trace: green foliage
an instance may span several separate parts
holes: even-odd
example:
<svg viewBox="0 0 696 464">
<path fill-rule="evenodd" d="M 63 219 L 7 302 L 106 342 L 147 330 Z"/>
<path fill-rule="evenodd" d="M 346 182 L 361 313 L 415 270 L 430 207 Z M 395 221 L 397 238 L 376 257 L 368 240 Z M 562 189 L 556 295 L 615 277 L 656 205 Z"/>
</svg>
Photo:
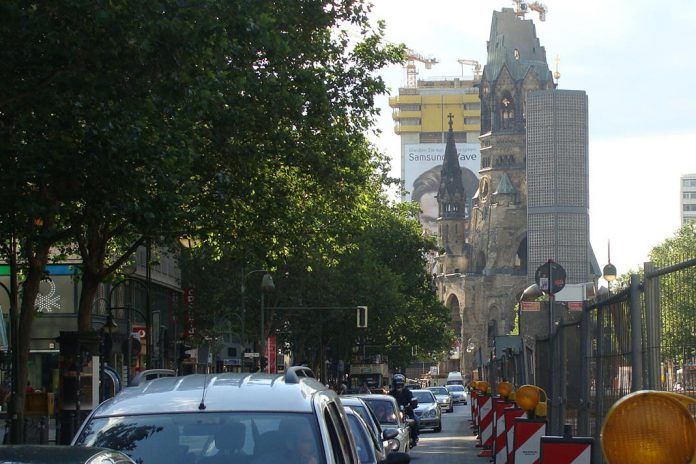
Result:
<svg viewBox="0 0 696 464">
<path fill-rule="evenodd" d="M 688 358 L 696 355 L 696 269 L 694 266 L 667 274 L 660 277 L 660 299 L 662 322 L 662 353 L 664 357 L 683 363 Z M 696 258 L 696 224 L 690 223 L 681 227 L 673 236 L 651 250 L 650 259 L 658 269 L 667 267 Z"/>
</svg>

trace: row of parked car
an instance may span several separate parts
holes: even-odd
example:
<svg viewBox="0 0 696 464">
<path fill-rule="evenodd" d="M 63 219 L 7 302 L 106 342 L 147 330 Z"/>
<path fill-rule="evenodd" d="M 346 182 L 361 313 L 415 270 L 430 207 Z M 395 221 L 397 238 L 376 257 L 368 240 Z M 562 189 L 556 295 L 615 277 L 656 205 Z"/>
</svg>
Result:
<svg viewBox="0 0 696 464">
<path fill-rule="evenodd" d="M 59 459 L 56 450 L 63 447 L 48 446 L 51 459 L 33 460 L 27 457 L 13 460 L 7 453 L 19 453 L 22 447 L 0 447 L 0 462 L 69 464 L 73 463 L 214 464 L 308 463 L 313 464 L 341 463 L 352 464 L 409 463 L 409 430 L 393 398 L 387 395 L 373 395 L 339 396 L 315 379 L 308 367 L 290 367 L 285 374 L 236 373 L 198 374 L 179 377 L 161 377 L 127 389 L 96 407 L 82 424 L 72 442 L 73 452 L 85 453 L 85 447 L 95 452 L 93 456 Z M 97 452 L 111 454 L 99 456 Z"/>
</svg>

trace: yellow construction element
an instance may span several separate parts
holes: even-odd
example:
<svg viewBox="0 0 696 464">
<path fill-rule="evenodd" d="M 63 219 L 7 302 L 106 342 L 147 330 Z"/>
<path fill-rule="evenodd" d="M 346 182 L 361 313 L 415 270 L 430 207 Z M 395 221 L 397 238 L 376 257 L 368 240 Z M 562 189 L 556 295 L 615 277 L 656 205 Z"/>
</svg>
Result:
<svg viewBox="0 0 696 464">
<path fill-rule="evenodd" d="M 497 384 L 496 389 L 497 393 L 502 397 L 506 399 L 508 399 L 511 394 L 512 394 L 513 390 L 513 386 L 510 382 L 504 381 Z"/>
<path fill-rule="evenodd" d="M 523 385 L 515 392 L 515 401 L 519 407 L 527 411 L 534 411 L 535 416 L 543 417 L 547 417 L 547 402 L 548 398 L 546 392 L 538 386 L 532 385 Z M 543 392 L 543 402 L 541 395 Z"/>
<path fill-rule="evenodd" d="M 696 404 L 696 400 L 690 397 L 672 392 L 652 391 L 637 391 L 623 397 L 612 406 L 605 417 L 600 436 L 602 450 L 605 458 L 609 464 L 651 464 L 696 463 L 696 424 L 688 407 Z"/>
</svg>

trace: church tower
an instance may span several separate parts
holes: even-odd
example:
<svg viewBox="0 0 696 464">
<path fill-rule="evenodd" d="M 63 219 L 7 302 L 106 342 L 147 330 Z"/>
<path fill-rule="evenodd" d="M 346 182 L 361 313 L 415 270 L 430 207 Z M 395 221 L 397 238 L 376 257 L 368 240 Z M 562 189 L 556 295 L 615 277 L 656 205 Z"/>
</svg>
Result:
<svg viewBox="0 0 696 464">
<path fill-rule="evenodd" d="M 490 36 L 487 46 L 487 59 L 479 89 L 481 104 L 481 162 L 478 188 L 472 199 L 472 203 L 468 217 L 468 235 L 464 234 L 467 266 L 459 273 L 454 273 L 453 269 L 445 267 L 437 278 L 441 299 L 453 314 L 458 310 L 461 324 L 460 347 L 479 346 L 485 351 L 494 345 L 497 336 L 507 334 L 514 326 L 516 305 L 520 294 L 529 284 L 527 273 L 527 197 L 525 116 L 527 91 L 554 89 L 552 74 L 547 64 L 545 50 L 540 44 L 533 21 L 517 16 L 511 8 L 493 12 Z M 482 367 L 481 363 L 492 355 L 487 352 L 472 353 L 461 351 L 460 368 L 465 372 Z"/>
<path fill-rule="evenodd" d="M 462 173 L 458 158 L 453 130 L 453 114 L 448 114 L 449 122 L 449 128 L 437 197 L 439 212 L 437 221 L 440 248 L 444 250 L 444 254 L 440 258 L 442 269 L 446 274 L 465 272 L 468 261 L 468 233 L 467 229 L 468 223 L 469 207 L 467 203 L 467 197 L 462 180 Z"/>
</svg>

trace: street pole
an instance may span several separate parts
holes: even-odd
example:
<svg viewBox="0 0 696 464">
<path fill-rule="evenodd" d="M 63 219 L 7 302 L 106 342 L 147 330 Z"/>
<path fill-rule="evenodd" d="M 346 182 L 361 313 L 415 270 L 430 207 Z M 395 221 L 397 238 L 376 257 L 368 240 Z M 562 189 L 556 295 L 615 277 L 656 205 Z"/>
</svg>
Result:
<svg viewBox="0 0 696 464">
<path fill-rule="evenodd" d="M 149 369 L 153 368 L 152 364 L 153 358 L 153 352 L 154 346 L 153 342 L 154 336 L 153 332 L 151 300 L 151 286 L 152 282 L 151 273 L 151 241 L 149 237 L 146 240 L 146 318 L 146 368 Z"/>
<path fill-rule="evenodd" d="M 18 329 L 18 287 L 17 274 L 16 239 L 13 230 L 10 240 L 10 318 L 11 364 L 11 407 L 9 420 L 10 422 L 10 444 L 16 444 L 20 443 L 23 435 L 21 428 L 17 423 L 17 415 L 18 411 L 16 409 L 19 405 L 17 400 L 19 388 L 18 381 L 19 350 Z"/>
<path fill-rule="evenodd" d="M 262 365 L 261 367 L 262 360 L 265 354 L 265 344 L 264 327 L 265 323 L 264 318 L 265 314 L 264 301 L 264 293 L 262 290 L 261 294 L 260 305 L 260 338 L 259 361 L 259 372 L 262 372 Z"/>
</svg>

